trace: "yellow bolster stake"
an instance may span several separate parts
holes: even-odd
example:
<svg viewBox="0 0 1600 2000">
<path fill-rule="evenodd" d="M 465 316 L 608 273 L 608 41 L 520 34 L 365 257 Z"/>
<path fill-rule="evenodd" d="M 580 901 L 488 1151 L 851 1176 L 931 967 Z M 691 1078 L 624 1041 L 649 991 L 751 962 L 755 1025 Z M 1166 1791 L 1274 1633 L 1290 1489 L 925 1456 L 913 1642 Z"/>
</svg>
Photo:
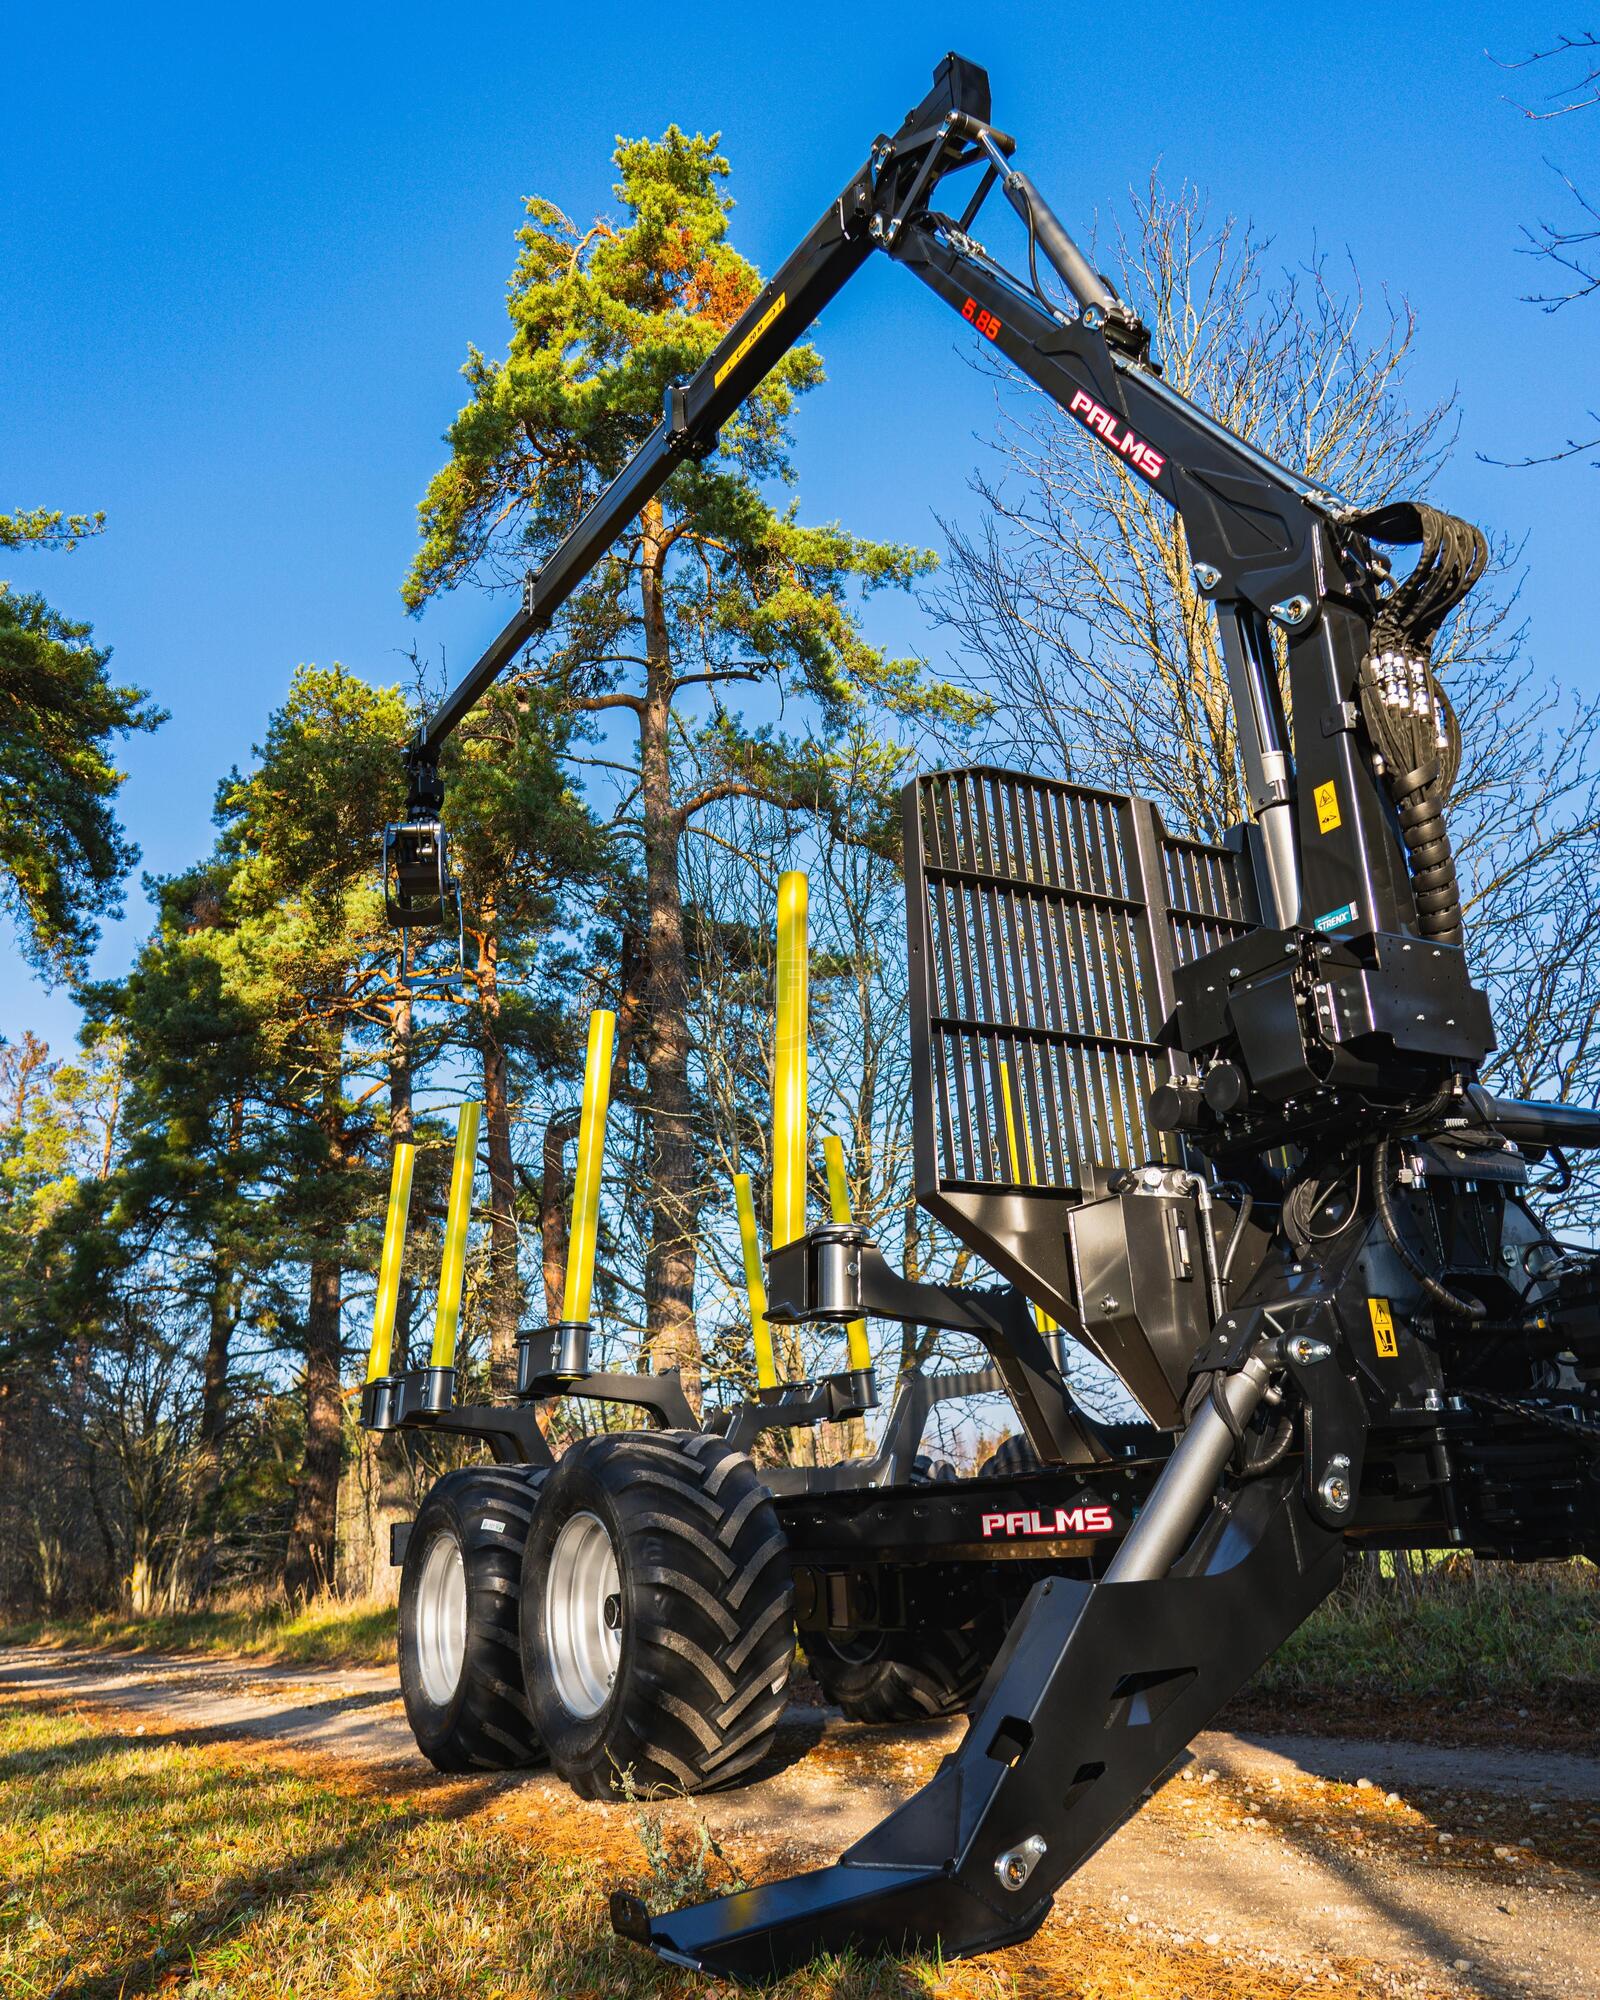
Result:
<svg viewBox="0 0 1600 2000">
<path fill-rule="evenodd" d="M 562 1323 L 583 1323 L 589 1320 L 597 1244 L 604 1148 L 616 1017 L 610 1010 L 594 1010 L 590 1016 L 580 1120 L 572 1224 L 562 1310 Z"/>
<path fill-rule="evenodd" d="M 1017 1140 L 1019 1122 L 1014 1098 L 1009 1064 L 1002 1059 L 999 1065 L 1002 1089 L 1004 1114 L 1011 1178 L 1019 1183 L 1024 1179 Z M 1026 1161 L 1026 1185 L 1035 1186 L 1038 1181 L 1030 1128 L 1024 1122 L 1021 1129 Z M 1034 1310 L 1037 1327 L 1042 1334 L 1058 1331 L 1058 1323 L 1041 1307 L 1036 1305 Z"/>
<path fill-rule="evenodd" d="M 776 984 L 777 1014 L 773 1093 L 773 1148 L 772 1245 L 778 1249 L 804 1235 L 807 1162 L 808 924 L 808 882 L 804 871 L 787 871 L 780 878 L 778 888 Z"/>
<path fill-rule="evenodd" d="M 415 1145 L 402 1141 L 394 1146 L 389 1194 L 367 1376 L 369 1382 L 390 1376 L 393 1335 L 397 1312 L 415 1156 Z"/>
<path fill-rule="evenodd" d="M 754 1208 L 751 1176 L 740 1173 L 733 1176 L 736 1211 L 740 1235 L 757 1371 L 758 1389 L 770 1389 L 778 1386 L 772 1335 L 766 1317 L 766 1290 Z"/>
<path fill-rule="evenodd" d="M 836 1224 L 849 1224 L 852 1220 L 842 1140 L 835 1134 L 824 1138 L 824 1153 L 830 1201 L 831 1220 Z M 849 1322 L 846 1328 L 850 1369 L 857 1372 L 871 1369 L 872 1360 L 865 1318 Z"/>
<path fill-rule="evenodd" d="M 455 1360 L 481 1110 L 478 1103 L 466 1103 L 460 1109 L 449 1194 L 431 1359 L 433 1369 L 453 1369 Z"/>
</svg>

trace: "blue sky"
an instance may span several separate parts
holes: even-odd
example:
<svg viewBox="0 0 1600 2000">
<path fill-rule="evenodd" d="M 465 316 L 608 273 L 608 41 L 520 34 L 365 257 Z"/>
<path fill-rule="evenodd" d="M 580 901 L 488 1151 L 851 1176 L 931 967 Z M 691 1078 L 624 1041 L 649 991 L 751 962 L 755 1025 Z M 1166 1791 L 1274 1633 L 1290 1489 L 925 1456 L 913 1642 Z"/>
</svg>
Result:
<svg viewBox="0 0 1600 2000">
<path fill-rule="evenodd" d="M 997 122 L 1019 135 L 1027 167 L 1077 234 L 1160 161 L 1272 236 L 1282 261 L 1348 249 L 1368 286 L 1405 294 L 1422 319 L 1413 394 L 1461 393 L 1463 445 L 1439 496 L 1468 517 L 1525 535 L 1532 645 L 1543 672 L 1592 688 L 1592 554 L 1600 477 L 1583 463 L 1508 472 L 1473 455 L 1513 457 L 1557 443 L 1596 401 L 1597 315 L 1543 316 L 1519 301 L 1539 274 L 1517 251 L 1521 223 L 1559 207 L 1547 156 L 1600 183 L 1600 118 L 1531 126 L 1507 99 L 1532 86 L 1495 69 L 1562 26 L 1560 17 L 1508 6 L 1051 10 L 924 6 L 558 10 L 511 1 L 497 8 L 33 9 L 7 20 L 7 138 L 0 165 L 0 505 L 106 509 L 108 534 L 70 556 L 10 555 L 0 573 L 94 623 L 121 676 L 146 686 L 173 715 L 160 734 L 127 747 L 122 816 L 153 872 L 177 870 L 209 846 L 216 779 L 250 752 L 297 661 L 340 661 L 374 679 L 398 679 L 411 646 L 459 672 L 500 624 L 503 609 L 469 590 L 412 622 L 397 594 L 469 341 L 497 353 L 521 195 L 543 192 L 582 220 L 608 205 L 614 135 L 656 133 L 668 122 L 721 131 L 734 166 L 735 241 L 767 270 L 776 265 L 952 46 L 990 68 Z M 960 330 L 921 288 L 883 263 L 844 294 L 820 328 L 831 380 L 802 413 L 799 460 L 803 509 L 877 535 L 937 543 L 933 512 L 962 513 L 985 396 L 960 359 Z M 70 1037 L 76 1012 L 0 946 L 0 1032 Z M 148 915 L 135 881 L 126 922 L 107 931 L 98 969 L 125 966 Z M 896 638 L 915 633 L 914 617 L 889 612 Z"/>
</svg>

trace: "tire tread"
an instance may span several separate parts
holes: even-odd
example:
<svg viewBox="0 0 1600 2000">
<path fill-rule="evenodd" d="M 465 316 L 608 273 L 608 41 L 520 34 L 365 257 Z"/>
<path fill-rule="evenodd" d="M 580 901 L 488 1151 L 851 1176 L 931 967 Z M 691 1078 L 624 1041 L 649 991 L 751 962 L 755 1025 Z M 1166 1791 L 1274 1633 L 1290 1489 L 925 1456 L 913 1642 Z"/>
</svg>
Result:
<svg viewBox="0 0 1600 2000">
<path fill-rule="evenodd" d="M 556 1768 L 581 1795 L 601 1799 L 622 1790 L 624 1773 L 638 1793 L 698 1792 L 729 1783 L 765 1757 L 778 1722 L 794 1650 L 793 1595 L 785 1540 L 769 1496 L 746 1457 L 712 1434 L 612 1433 L 575 1445 L 552 1474 L 545 1512 L 527 1551 L 522 1616 L 523 1656 L 533 1712 L 542 1724 Z M 544 1662 L 543 1559 L 569 1513 L 598 1505 L 620 1535 L 627 1633 L 621 1677 L 608 1707 L 589 1725 L 562 1710 Z"/>
<path fill-rule="evenodd" d="M 401 1685 L 409 1722 L 421 1752 L 441 1771 L 509 1770 L 545 1762 L 545 1753 L 525 1694 L 518 1629 L 518 1606 L 524 1552 L 545 1474 L 542 1469 L 493 1466 L 461 1467 L 438 1480 L 425 1498 L 410 1537 L 402 1583 L 400 1615 Z M 426 1697 L 410 1650 L 408 1582 L 419 1575 L 426 1549 L 437 1532 L 448 1532 L 461 1544 L 468 1580 L 467 1646 L 457 1697 L 443 1713 Z M 503 1518 L 501 1530 L 484 1530 L 484 1518 Z"/>
</svg>

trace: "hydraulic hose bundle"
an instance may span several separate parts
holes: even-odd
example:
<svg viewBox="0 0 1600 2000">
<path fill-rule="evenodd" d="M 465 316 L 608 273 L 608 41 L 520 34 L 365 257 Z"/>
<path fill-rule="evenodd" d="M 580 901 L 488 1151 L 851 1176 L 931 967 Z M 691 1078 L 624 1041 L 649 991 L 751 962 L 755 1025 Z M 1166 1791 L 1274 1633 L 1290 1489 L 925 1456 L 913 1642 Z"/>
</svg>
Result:
<svg viewBox="0 0 1600 2000">
<path fill-rule="evenodd" d="M 1379 771 L 1396 805 L 1408 856 L 1421 935 L 1457 947 L 1463 942 L 1461 902 L 1444 806 L 1461 764 L 1461 736 L 1455 713 L 1433 670 L 1430 647 L 1441 622 L 1479 580 L 1488 559 L 1486 539 L 1476 527 L 1420 503 L 1399 503 L 1362 518 L 1360 528 L 1378 539 L 1421 544 L 1416 564 L 1383 605 L 1375 619 L 1358 683 L 1363 717 L 1378 753 Z"/>
</svg>

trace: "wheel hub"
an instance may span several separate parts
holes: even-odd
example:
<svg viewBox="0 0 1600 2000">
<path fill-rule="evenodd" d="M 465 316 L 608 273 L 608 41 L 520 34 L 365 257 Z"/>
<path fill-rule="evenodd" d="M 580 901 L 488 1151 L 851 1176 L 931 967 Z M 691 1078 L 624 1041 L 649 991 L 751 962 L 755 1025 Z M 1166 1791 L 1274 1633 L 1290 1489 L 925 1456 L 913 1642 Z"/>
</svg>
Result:
<svg viewBox="0 0 1600 2000">
<path fill-rule="evenodd" d="M 438 1707 L 448 1706 L 459 1686 L 464 1666 L 467 1634 L 467 1587 L 463 1553 L 453 1536 L 441 1535 L 433 1542 L 426 1555 L 418 1585 L 415 1611 L 419 1667 L 425 1694 Z"/>
<path fill-rule="evenodd" d="M 551 1552 L 546 1582 L 544 1623 L 546 1648 L 554 1688 L 567 1710 L 580 1720 L 595 1716 L 605 1707 L 618 1671 L 621 1648 L 622 1604 L 618 1563 L 608 1530 L 598 1516 L 587 1511 L 574 1514 L 560 1529 Z"/>
</svg>

